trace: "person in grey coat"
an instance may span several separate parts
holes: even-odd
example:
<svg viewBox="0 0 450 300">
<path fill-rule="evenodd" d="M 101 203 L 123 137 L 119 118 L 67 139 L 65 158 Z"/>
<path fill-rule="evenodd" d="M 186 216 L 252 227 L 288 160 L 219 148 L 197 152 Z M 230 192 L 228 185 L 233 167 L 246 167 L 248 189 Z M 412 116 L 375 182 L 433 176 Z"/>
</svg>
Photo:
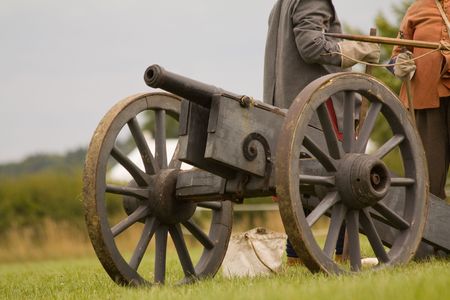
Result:
<svg viewBox="0 0 450 300">
<path fill-rule="evenodd" d="M 314 80 L 324 75 L 341 71 L 354 65 L 355 61 L 351 59 L 375 63 L 379 61 L 380 53 L 380 48 L 378 44 L 374 44 L 354 41 L 342 41 L 326 37 L 324 32 L 341 33 L 341 25 L 337 16 L 331 0 L 278 0 L 272 9 L 269 19 L 269 25 L 266 43 L 264 67 L 264 85 L 263 100 L 267 103 L 282 108 L 289 108 L 298 93 Z M 342 116 L 343 110 L 342 99 L 333 97 L 333 104 L 338 124 L 338 128 L 342 128 Z M 296 264 L 297 256 L 288 239 L 286 250 L 288 258 L 288 264 Z M 337 254 L 342 251 L 343 233 L 338 241 Z"/>
<path fill-rule="evenodd" d="M 342 71 L 356 63 L 348 57 L 368 62 L 378 62 L 380 55 L 380 48 L 378 44 L 350 41 L 339 41 L 325 36 L 323 32 L 341 33 L 341 25 L 331 0 L 278 0 L 272 9 L 269 19 L 269 25 L 266 43 L 264 67 L 264 84 L 263 101 L 272 105 L 283 108 L 288 108 L 299 92 L 312 81 L 324 75 Z M 342 56 L 337 53 L 346 55 Z"/>
</svg>

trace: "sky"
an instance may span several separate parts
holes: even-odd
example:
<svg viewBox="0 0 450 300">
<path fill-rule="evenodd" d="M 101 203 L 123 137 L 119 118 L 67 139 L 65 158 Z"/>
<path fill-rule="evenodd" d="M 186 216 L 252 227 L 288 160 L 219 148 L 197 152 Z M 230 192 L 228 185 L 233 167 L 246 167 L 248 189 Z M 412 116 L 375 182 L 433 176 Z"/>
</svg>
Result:
<svg viewBox="0 0 450 300">
<path fill-rule="evenodd" d="M 41 153 L 61 154 L 88 145 L 95 128 L 103 116 L 117 101 L 130 95 L 151 90 L 143 81 L 143 73 L 149 65 L 157 63 L 169 70 L 239 94 L 246 94 L 258 99 L 262 99 L 263 58 L 268 16 L 275 0 L 130 0 L 126 1 L 114 0 L 77 1 L 59 0 L 0 0 L 0 163 L 17 162 L 30 155 Z M 342 23 L 366 32 L 374 25 L 375 16 L 381 11 L 390 19 L 392 6 L 402 0 L 334 0 L 335 7 Z"/>
</svg>

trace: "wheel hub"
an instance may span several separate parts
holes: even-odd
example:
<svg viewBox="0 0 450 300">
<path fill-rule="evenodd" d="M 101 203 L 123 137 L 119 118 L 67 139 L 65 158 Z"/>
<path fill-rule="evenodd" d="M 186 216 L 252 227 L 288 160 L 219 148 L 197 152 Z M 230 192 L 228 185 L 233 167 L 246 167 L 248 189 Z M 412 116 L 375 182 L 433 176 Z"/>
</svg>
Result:
<svg viewBox="0 0 450 300">
<path fill-rule="evenodd" d="M 122 201 L 125 212 L 129 215 L 133 213 L 139 206 L 146 205 L 150 208 L 150 214 L 156 217 L 162 224 L 176 224 L 188 220 L 193 214 L 196 208 L 196 204 L 191 202 L 184 202 L 177 200 L 175 193 L 178 171 L 177 169 L 165 169 L 150 178 L 148 189 L 148 195 L 146 199 L 141 199 L 131 196 L 125 196 Z M 139 187 L 133 179 L 128 185 L 128 187 L 137 188 Z M 144 223 L 145 217 L 138 221 Z"/>
<path fill-rule="evenodd" d="M 149 200 L 149 206 L 153 215 L 157 217 L 162 224 L 176 224 L 188 220 L 194 213 L 196 208 L 196 204 L 192 202 L 184 202 L 177 199 L 175 195 L 177 177 L 179 170 L 177 169 L 164 169 L 155 176 L 154 186 L 150 193 Z"/>
<path fill-rule="evenodd" d="M 336 185 L 344 203 L 350 207 L 356 209 L 360 209 L 365 207 L 372 206 L 385 197 L 390 186 L 390 177 L 389 172 L 384 163 L 380 160 L 365 154 L 348 154 L 341 160 L 336 177 Z"/>
</svg>

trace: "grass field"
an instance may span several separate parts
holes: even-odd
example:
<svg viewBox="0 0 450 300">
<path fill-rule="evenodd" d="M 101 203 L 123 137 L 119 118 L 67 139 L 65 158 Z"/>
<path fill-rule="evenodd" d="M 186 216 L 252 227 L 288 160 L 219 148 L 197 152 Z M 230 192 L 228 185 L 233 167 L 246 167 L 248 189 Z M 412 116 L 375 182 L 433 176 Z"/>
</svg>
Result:
<svg viewBox="0 0 450 300">
<path fill-rule="evenodd" d="M 372 272 L 364 272 L 356 275 L 332 276 L 310 273 L 305 267 L 292 267 L 285 269 L 277 275 L 273 275 L 266 277 L 237 279 L 226 279 L 219 274 L 214 278 L 184 286 L 170 285 L 154 287 L 136 288 L 121 287 L 112 282 L 95 257 L 79 259 L 0 264 L 0 299 L 7 299 L 196 299 L 302 299 L 326 300 L 348 299 L 450 299 L 450 260 L 435 260 L 419 263 L 411 262 L 405 266 Z"/>
<path fill-rule="evenodd" d="M 305 267 L 286 268 L 276 275 L 256 278 L 230 279 L 222 278 L 220 271 L 216 277 L 189 285 L 179 286 L 172 284 L 163 286 L 134 288 L 118 286 L 109 277 L 94 254 L 88 238 L 59 224 L 48 223 L 45 232 L 45 241 L 39 244 L 33 243 L 32 234 L 25 231 L 19 231 L 11 233 L 8 245 L 4 243 L 0 246 L 0 299 L 162 299 L 211 299 L 215 300 L 248 299 L 294 299 L 317 300 L 361 299 L 368 300 L 395 299 L 450 299 L 450 260 L 433 260 L 419 263 L 411 262 L 404 266 L 382 270 L 343 276 L 329 276 L 321 274 L 312 274 Z M 178 262 L 173 250 L 168 252 L 168 273 L 181 273 L 178 265 L 174 267 L 171 261 Z M 261 225 L 257 223 L 243 226 L 238 230 Z M 275 231 L 282 231 L 281 227 L 275 227 Z M 271 218 L 273 226 L 277 219 Z"/>
</svg>

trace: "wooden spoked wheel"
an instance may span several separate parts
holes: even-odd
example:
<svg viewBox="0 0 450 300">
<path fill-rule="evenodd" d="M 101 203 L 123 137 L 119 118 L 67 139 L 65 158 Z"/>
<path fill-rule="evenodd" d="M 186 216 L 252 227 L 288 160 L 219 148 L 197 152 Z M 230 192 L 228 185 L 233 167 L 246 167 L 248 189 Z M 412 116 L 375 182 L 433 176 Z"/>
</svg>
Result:
<svg viewBox="0 0 450 300">
<path fill-rule="evenodd" d="M 287 233 L 297 253 L 307 267 L 313 272 L 322 271 L 328 273 L 357 272 L 367 267 L 361 262 L 363 258 L 374 256 L 378 259 L 378 264 L 369 268 L 378 268 L 405 263 L 412 258 L 421 239 L 426 219 L 428 196 L 428 171 L 421 141 L 406 111 L 396 96 L 375 78 L 360 73 L 338 73 L 319 78 L 306 87 L 296 98 L 291 106 L 282 128 L 277 147 L 276 178 L 276 189 L 279 200 L 281 217 Z M 346 229 L 349 253 L 349 260 L 340 264 L 334 258 L 335 248 L 342 228 Z M 329 99 L 343 94 L 343 124 L 334 124 L 333 112 L 329 107 Z M 366 98 L 370 105 L 363 117 L 362 126 L 356 126 L 358 95 Z M 305 203 L 314 203 L 305 192 L 305 187 L 317 191 L 315 205 L 307 208 Z M 309 168 L 301 168 L 312 161 L 317 163 L 319 170 L 308 174 Z M 311 131 L 313 127 L 322 131 L 321 139 L 312 136 Z M 386 135 L 379 137 L 379 126 L 384 126 Z M 388 231 L 391 239 L 385 241 Z"/>
<path fill-rule="evenodd" d="M 177 142 L 172 159 L 167 159 L 167 150 L 171 145 L 167 137 L 173 124 L 177 127 L 180 110 L 180 99 L 173 95 L 162 93 L 148 93 L 131 96 L 117 103 L 104 117 L 98 126 L 92 138 L 87 155 L 84 172 L 84 185 L 83 190 L 86 221 L 90 237 L 96 253 L 106 271 L 115 282 L 125 285 L 135 285 L 171 282 L 187 282 L 215 275 L 221 264 L 227 248 L 232 226 L 232 204 L 227 201 L 208 201 L 196 203 L 178 200 L 175 195 L 177 176 L 180 171 L 181 162 L 177 160 L 178 146 Z M 138 162 L 127 156 L 128 150 L 134 148 L 138 156 Z M 154 135 L 154 143 L 145 137 L 149 131 Z"/>
</svg>

